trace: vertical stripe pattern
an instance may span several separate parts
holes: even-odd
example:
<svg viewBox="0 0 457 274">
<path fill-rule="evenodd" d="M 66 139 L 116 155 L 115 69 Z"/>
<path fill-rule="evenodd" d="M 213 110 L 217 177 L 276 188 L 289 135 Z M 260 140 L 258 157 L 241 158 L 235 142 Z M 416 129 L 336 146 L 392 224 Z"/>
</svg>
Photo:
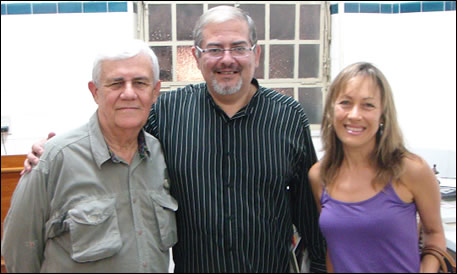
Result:
<svg viewBox="0 0 457 274">
<path fill-rule="evenodd" d="M 325 250 L 322 236 L 318 227 L 318 216 L 306 174 L 316 159 L 307 118 L 301 106 L 295 100 L 260 86 L 247 106 L 230 118 L 216 105 L 207 90 L 206 83 L 196 85 L 189 85 L 181 89 L 161 95 L 153 107 L 145 129 L 159 139 L 162 143 L 171 181 L 171 192 L 180 205 L 177 212 L 178 232 L 178 243 L 173 249 L 176 272 L 289 272 L 289 249 L 292 237 L 292 222 L 296 225 L 308 244 L 313 261 L 312 270 L 325 270 Z M 252 84 L 259 85 L 255 79 Z"/>
</svg>

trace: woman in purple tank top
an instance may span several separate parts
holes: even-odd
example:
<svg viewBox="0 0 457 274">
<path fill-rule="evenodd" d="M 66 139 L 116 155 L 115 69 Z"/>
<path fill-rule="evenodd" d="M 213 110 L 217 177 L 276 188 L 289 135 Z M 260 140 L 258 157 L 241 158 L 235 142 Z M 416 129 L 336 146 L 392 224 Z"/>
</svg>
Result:
<svg viewBox="0 0 457 274">
<path fill-rule="evenodd" d="M 327 96 L 321 130 L 324 153 L 323 159 L 313 166 L 309 173 L 314 195 L 320 211 L 320 224 L 322 232 L 327 241 L 327 266 L 329 271 L 344 272 L 437 272 L 439 263 L 433 256 L 424 256 L 421 262 L 419 251 L 416 215 L 418 211 L 424 228 L 424 245 L 446 249 L 446 244 L 440 214 L 440 196 L 438 183 L 431 169 L 423 159 L 411 153 L 405 148 L 398 122 L 391 89 L 385 77 L 376 67 L 369 63 L 356 63 L 345 68 L 336 78 L 331 85 Z"/>
</svg>

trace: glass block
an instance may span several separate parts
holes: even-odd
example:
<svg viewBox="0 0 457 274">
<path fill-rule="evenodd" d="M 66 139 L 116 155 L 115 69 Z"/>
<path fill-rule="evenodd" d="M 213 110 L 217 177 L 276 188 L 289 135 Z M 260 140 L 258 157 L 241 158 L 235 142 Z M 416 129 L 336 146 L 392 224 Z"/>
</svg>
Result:
<svg viewBox="0 0 457 274">
<path fill-rule="evenodd" d="M 270 7 L 270 39 L 287 40 L 291 40 L 295 39 L 295 5 L 280 5 L 272 4 Z"/>
<path fill-rule="evenodd" d="M 294 45 L 270 45 L 270 79 L 277 78 L 293 78 L 294 58 Z"/>
<path fill-rule="evenodd" d="M 173 80 L 172 69 L 172 50 L 171 46 L 155 46 L 150 48 L 153 50 L 157 57 L 159 62 L 160 72 L 160 76 L 159 76 L 161 81 L 171 81 Z"/>
<path fill-rule="evenodd" d="M 191 50 L 192 46 L 177 46 L 177 66 L 176 70 L 177 76 L 177 81 L 203 81 L 203 78 L 199 69 L 198 69 L 196 61 L 192 54 Z"/>
<path fill-rule="evenodd" d="M 320 44 L 307 44 L 305 45 L 299 45 L 299 78 L 319 78 L 319 50 Z"/>
<path fill-rule="evenodd" d="M 149 16 L 149 41 L 171 41 L 171 4 L 148 4 Z"/>
<path fill-rule="evenodd" d="M 259 62 L 259 65 L 255 71 L 254 78 L 259 79 L 264 79 L 264 66 L 265 68 L 264 61 L 264 54 L 265 46 L 263 45 L 258 45 L 261 49 L 261 54 Z"/>
<path fill-rule="evenodd" d="M 320 13 L 321 5 L 300 5 L 300 40 L 320 40 Z"/>
<path fill-rule="evenodd" d="M 254 22 L 256 27 L 257 39 L 260 40 L 265 40 L 265 5 L 263 4 L 242 4 L 238 7 L 240 8 L 246 12 L 251 18 Z"/>
<path fill-rule="evenodd" d="M 322 114 L 323 108 L 322 101 L 323 103 L 322 94 L 322 87 L 313 87 L 309 88 L 298 88 L 298 101 L 302 106 L 309 120 L 309 124 L 320 124 L 322 121 Z"/>
<path fill-rule="evenodd" d="M 290 97 L 294 98 L 294 89 L 292 88 L 272 88 L 275 90 L 280 93 Z"/>
<path fill-rule="evenodd" d="M 176 17 L 177 23 L 177 40 L 193 40 L 192 34 L 195 24 L 203 12 L 203 4 L 177 4 L 176 8 L 177 18 Z"/>
</svg>

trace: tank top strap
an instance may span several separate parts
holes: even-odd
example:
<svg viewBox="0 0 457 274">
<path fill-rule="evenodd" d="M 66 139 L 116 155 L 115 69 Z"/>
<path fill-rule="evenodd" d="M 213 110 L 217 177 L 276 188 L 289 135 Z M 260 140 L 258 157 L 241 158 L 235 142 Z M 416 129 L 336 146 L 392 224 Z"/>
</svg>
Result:
<svg viewBox="0 0 457 274">
<path fill-rule="evenodd" d="M 326 202 L 328 201 L 329 197 L 329 195 L 327 191 L 325 186 L 322 186 L 322 192 L 320 200 L 321 205 L 322 205 Z"/>
</svg>

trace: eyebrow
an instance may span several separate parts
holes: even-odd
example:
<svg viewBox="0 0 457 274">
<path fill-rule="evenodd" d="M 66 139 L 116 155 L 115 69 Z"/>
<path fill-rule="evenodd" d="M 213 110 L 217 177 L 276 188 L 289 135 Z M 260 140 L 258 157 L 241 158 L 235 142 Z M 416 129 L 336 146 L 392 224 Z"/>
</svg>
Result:
<svg viewBox="0 0 457 274">
<path fill-rule="evenodd" d="M 371 97 L 366 97 L 362 98 L 362 100 L 366 100 L 375 99 L 375 97 L 369 96 Z M 346 95 L 347 94 L 340 96 L 338 97 L 340 97 L 352 99 L 352 96 Z"/>
<path fill-rule="evenodd" d="M 113 82 L 124 81 L 126 80 L 122 77 L 119 77 L 115 78 L 107 79 L 107 82 Z M 138 76 L 140 77 L 135 77 L 131 80 L 145 80 L 149 81 L 149 78 L 144 76 Z"/>
<path fill-rule="evenodd" d="M 236 41 L 231 43 L 231 47 L 232 46 L 247 45 L 248 43 L 248 42 L 244 40 L 239 40 L 241 41 Z M 212 42 L 213 43 L 209 43 L 205 46 L 207 47 L 211 46 L 216 47 L 222 47 L 222 43 Z"/>
</svg>

